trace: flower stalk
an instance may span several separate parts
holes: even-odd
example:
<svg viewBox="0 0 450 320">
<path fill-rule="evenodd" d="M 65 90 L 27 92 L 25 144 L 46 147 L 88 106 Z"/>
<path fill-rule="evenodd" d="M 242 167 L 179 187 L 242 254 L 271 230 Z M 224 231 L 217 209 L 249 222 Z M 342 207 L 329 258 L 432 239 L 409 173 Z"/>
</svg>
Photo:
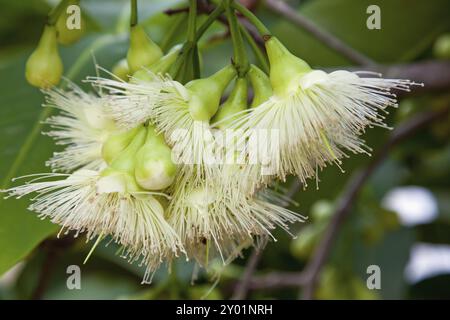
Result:
<svg viewBox="0 0 450 320">
<path fill-rule="evenodd" d="M 237 71 L 239 77 L 244 77 L 249 69 L 249 63 L 243 40 L 240 30 L 238 21 L 236 16 L 235 11 L 232 6 L 233 0 L 225 0 L 225 7 L 226 15 L 228 20 L 231 37 L 233 45 L 234 56 L 233 63 Z"/>
</svg>

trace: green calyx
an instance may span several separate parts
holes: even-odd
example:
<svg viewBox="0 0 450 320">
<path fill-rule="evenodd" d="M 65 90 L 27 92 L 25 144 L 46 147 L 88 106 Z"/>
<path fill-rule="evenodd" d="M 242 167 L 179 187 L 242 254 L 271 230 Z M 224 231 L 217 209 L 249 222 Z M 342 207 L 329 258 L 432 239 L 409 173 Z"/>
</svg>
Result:
<svg viewBox="0 0 450 320">
<path fill-rule="evenodd" d="M 146 69 L 141 69 L 133 73 L 133 74 L 130 80 L 131 83 L 147 82 L 151 82 L 155 79 L 154 75 L 161 73 L 163 74 L 167 72 L 173 64 L 177 58 L 181 50 L 181 46 L 177 45 L 178 46 L 173 47 L 169 52 L 156 62 L 150 66 Z"/>
<path fill-rule="evenodd" d="M 66 45 L 70 45 L 78 41 L 82 37 L 86 30 L 86 25 L 84 20 L 82 17 L 82 13 L 80 9 L 80 15 L 75 14 L 69 14 L 66 9 L 73 5 L 79 6 L 79 0 L 69 0 L 63 11 L 58 18 L 56 23 L 57 35 L 57 39 L 60 44 Z M 70 28 L 69 30 L 68 25 Z"/>
<path fill-rule="evenodd" d="M 146 140 L 144 144 L 139 150 L 136 155 L 135 176 L 137 182 L 139 186 L 145 189 L 154 191 L 158 190 L 162 190 L 170 186 L 174 181 L 177 169 L 176 165 L 172 162 L 172 153 L 170 148 L 165 142 L 163 135 L 157 133 L 155 128 L 151 126 L 148 126 Z"/>
<path fill-rule="evenodd" d="M 130 74 L 130 69 L 129 71 L 128 63 L 126 58 L 124 58 L 120 60 L 113 66 L 112 71 L 113 74 L 120 79 L 124 81 L 128 81 L 128 78 Z"/>
<path fill-rule="evenodd" d="M 247 105 L 248 89 L 247 79 L 243 78 L 237 78 L 234 87 L 225 103 L 221 106 L 211 122 L 218 123 L 216 127 L 223 130 L 229 127 L 230 123 L 235 119 L 234 115 L 242 111 L 247 109 Z"/>
<path fill-rule="evenodd" d="M 267 74 L 256 66 L 251 64 L 248 74 L 247 74 L 252 86 L 254 95 L 251 105 L 251 108 L 257 107 L 270 98 L 273 94 L 273 92 L 270 80 Z"/>
<path fill-rule="evenodd" d="M 272 36 L 265 42 L 265 45 L 270 64 L 270 79 L 274 93 L 277 95 L 287 95 L 298 88 L 298 79 L 311 70 L 310 66 L 306 62 L 292 54 L 276 37 Z"/>
<path fill-rule="evenodd" d="M 133 139 L 141 129 L 143 127 L 139 126 L 137 127 L 125 132 L 112 133 L 104 143 L 102 147 L 102 156 L 104 160 L 107 164 L 111 164 L 115 158 L 119 156 L 130 144 Z"/>
<path fill-rule="evenodd" d="M 149 67 L 149 70 L 156 74 L 159 73 L 167 73 L 170 68 L 176 60 L 178 56 L 180 53 L 182 46 L 180 45 L 176 45 L 165 55 L 162 57 L 156 62 Z"/>
<path fill-rule="evenodd" d="M 193 119 L 197 121 L 209 121 L 217 111 L 219 106 L 221 96 L 231 80 L 236 76 L 236 72 L 233 66 L 229 65 L 207 78 L 193 80 L 186 84 L 186 88 L 190 91 L 191 97 L 189 103 L 189 110 Z"/>
<path fill-rule="evenodd" d="M 130 27 L 130 45 L 127 54 L 127 59 L 128 63 L 131 73 L 135 72 L 143 67 L 149 66 L 159 60 L 163 55 L 163 53 L 159 46 L 152 41 L 147 35 L 143 27 L 139 25 L 135 25 Z"/>
<path fill-rule="evenodd" d="M 63 64 L 59 54 L 57 42 L 57 32 L 55 26 L 46 25 L 43 32 L 38 45 L 34 52 L 30 56 L 27 61 L 25 71 L 25 75 L 28 82 L 32 85 L 41 88 L 47 88 L 59 84 L 63 71 Z"/>
</svg>

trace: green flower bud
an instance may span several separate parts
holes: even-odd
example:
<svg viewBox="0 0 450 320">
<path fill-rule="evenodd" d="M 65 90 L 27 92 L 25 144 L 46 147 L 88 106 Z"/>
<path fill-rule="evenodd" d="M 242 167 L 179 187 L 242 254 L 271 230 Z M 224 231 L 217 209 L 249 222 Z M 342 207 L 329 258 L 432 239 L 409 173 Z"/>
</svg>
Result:
<svg viewBox="0 0 450 320">
<path fill-rule="evenodd" d="M 128 146 L 119 154 L 113 159 L 110 165 L 111 168 L 121 172 L 130 174 L 130 175 L 134 176 L 135 162 L 135 158 L 136 154 L 141 147 L 145 141 L 147 131 L 144 126 L 139 126 L 135 136 L 132 139 Z"/>
<path fill-rule="evenodd" d="M 27 80 L 31 85 L 42 88 L 47 88 L 58 84 L 61 78 L 63 71 L 63 64 L 59 55 L 56 37 L 56 30 L 54 26 L 46 25 L 42 34 L 41 38 L 37 47 L 28 59 L 26 64 L 25 75 Z"/>
<path fill-rule="evenodd" d="M 120 132 L 111 134 L 105 142 L 102 147 L 102 156 L 107 164 L 111 164 L 113 160 L 125 150 L 131 142 L 141 128 L 141 126 L 137 127 L 125 132 Z"/>
<path fill-rule="evenodd" d="M 273 93 L 269 77 L 266 74 L 266 73 L 254 65 L 251 66 L 247 74 L 250 80 L 251 84 L 253 88 L 254 96 L 251 105 L 252 108 L 256 107 L 260 105 L 271 97 Z"/>
<path fill-rule="evenodd" d="M 217 111 L 223 91 L 225 90 L 229 83 L 235 76 L 236 72 L 233 66 L 229 65 L 207 78 L 193 80 L 186 84 L 186 88 L 191 92 L 191 98 L 189 104 L 189 108 L 192 118 L 199 121 L 209 121 Z"/>
<path fill-rule="evenodd" d="M 165 143 L 163 135 L 156 132 L 155 128 L 149 126 L 147 129 L 147 137 L 144 145 L 140 149 L 136 155 L 135 178 L 139 186 L 147 190 L 161 190 L 170 186 L 175 178 L 177 166 L 172 161 L 172 155 L 170 147 Z"/>
<path fill-rule="evenodd" d="M 181 46 L 178 45 L 173 48 L 164 56 L 156 62 L 146 69 L 141 69 L 135 72 L 130 79 L 130 83 L 151 82 L 154 80 L 154 74 L 162 73 L 166 73 L 171 66 L 175 61 L 178 56 L 179 52 L 180 52 Z"/>
<path fill-rule="evenodd" d="M 442 35 L 438 38 L 434 44 L 433 48 L 433 52 L 436 57 L 442 59 L 450 59 L 450 34 L 448 33 L 443 35 Z"/>
<path fill-rule="evenodd" d="M 79 28 L 68 29 L 67 23 L 70 23 L 72 19 L 77 19 L 79 18 L 71 14 L 67 13 L 67 8 L 71 5 L 79 5 L 79 0 L 70 0 L 64 10 L 58 18 L 56 24 L 57 35 L 57 39 L 59 43 L 64 45 L 68 45 L 72 44 L 76 42 L 82 37 L 86 30 L 85 22 L 81 14 L 81 9 L 80 14 Z"/>
<path fill-rule="evenodd" d="M 246 78 L 238 78 L 235 83 L 235 85 L 228 98 L 224 104 L 220 108 L 214 117 L 212 121 L 214 123 L 221 121 L 217 126 L 218 128 L 223 130 L 227 128 L 229 125 L 236 117 L 231 117 L 237 113 L 247 109 L 248 86 Z"/>
<path fill-rule="evenodd" d="M 143 67 L 149 66 L 155 62 L 163 56 L 163 53 L 159 46 L 152 41 L 147 35 L 143 27 L 139 25 L 131 26 L 130 35 L 130 45 L 127 54 L 127 59 L 130 70 L 133 73 Z"/>
<path fill-rule="evenodd" d="M 298 86 L 297 81 L 303 75 L 312 70 L 306 62 L 292 54 L 288 50 L 277 38 L 272 36 L 270 39 L 265 42 L 265 45 L 270 64 L 270 79 L 274 93 L 277 95 L 287 95 L 291 90 L 296 90 Z"/>
<path fill-rule="evenodd" d="M 112 71 L 112 73 L 119 78 L 124 81 L 128 81 L 130 72 L 128 65 L 127 59 L 125 58 L 124 58 L 120 60 L 113 66 Z"/>
<path fill-rule="evenodd" d="M 169 52 L 156 62 L 149 67 L 149 70 L 156 74 L 159 73 L 166 73 L 174 63 L 178 56 L 182 47 L 181 45 L 175 45 Z"/>
</svg>

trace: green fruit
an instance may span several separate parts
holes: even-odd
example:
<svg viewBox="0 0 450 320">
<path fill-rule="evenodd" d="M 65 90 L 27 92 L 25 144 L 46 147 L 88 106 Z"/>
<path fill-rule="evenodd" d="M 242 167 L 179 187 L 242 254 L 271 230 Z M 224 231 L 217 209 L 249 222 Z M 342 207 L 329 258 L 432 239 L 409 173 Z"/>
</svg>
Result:
<svg viewBox="0 0 450 320">
<path fill-rule="evenodd" d="M 139 150 L 136 155 L 135 178 L 139 186 L 147 190 L 162 190 L 170 186 L 173 182 L 175 178 L 177 167 L 173 162 L 171 149 L 166 144 L 162 134 L 158 134 L 153 127 L 149 126 L 147 129 L 147 137 L 144 145 Z"/>
<path fill-rule="evenodd" d="M 163 53 L 159 46 L 154 43 L 147 35 L 143 27 L 139 25 L 131 26 L 130 33 L 130 45 L 127 54 L 127 59 L 131 74 L 137 71 L 143 67 L 147 67 L 154 63 L 162 57 Z"/>
<path fill-rule="evenodd" d="M 112 71 L 112 73 L 119 78 L 124 81 L 128 81 L 130 73 L 129 66 L 128 68 L 128 63 L 126 58 L 124 58 L 120 60 L 113 66 Z"/>
<path fill-rule="evenodd" d="M 41 88 L 48 88 L 57 85 L 60 81 L 63 71 L 63 64 L 58 51 L 58 47 L 56 37 L 57 33 L 55 27 L 47 25 L 45 27 L 37 47 L 27 60 L 25 71 L 25 76 L 28 82 L 32 85 Z"/>
<path fill-rule="evenodd" d="M 450 59 L 450 34 L 448 33 L 443 35 L 442 35 L 438 38 L 434 44 L 433 48 L 433 52 L 436 57 L 442 59 Z"/>
<path fill-rule="evenodd" d="M 212 121 L 214 123 L 220 122 L 217 126 L 218 128 L 223 130 L 227 128 L 230 124 L 236 117 L 231 117 L 234 115 L 247 109 L 248 86 L 246 78 L 238 78 L 233 89 L 225 103 L 220 107 L 218 111 L 213 118 Z"/>
<path fill-rule="evenodd" d="M 76 16 L 77 12 L 68 11 L 71 13 L 69 14 L 66 9 L 73 5 L 79 6 L 79 0 L 70 0 L 61 14 L 58 18 L 56 23 L 57 37 L 59 43 L 65 45 L 69 45 L 74 43 L 78 41 L 82 37 L 86 30 L 86 26 L 80 9 L 79 24 L 79 28 L 68 29 L 68 23 L 69 27 L 75 19 L 79 18 Z"/>
<path fill-rule="evenodd" d="M 217 112 L 222 94 L 229 83 L 235 76 L 236 72 L 233 66 L 229 65 L 209 77 L 190 81 L 186 86 L 190 93 L 189 110 L 193 119 L 199 121 L 209 121 L 214 115 Z"/>
<path fill-rule="evenodd" d="M 284 96 L 289 94 L 292 89 L 296 89 L 298 86 L 298 80 L 305 74 L 311 71 L 310 67 L 306 62 L 292 54 L 288 50 L 276 37 L 273 36 L 265 42 L 265 45 L 270 64 L 270 80 L 274 93 L 279 96 Z"/>
<path fill-rule="evenodd" d="M 273 93 L 269 77 L 260 69 L 252 64 L 247 74 L 253 88 L 254 96 L 251 105 L 252 108 L 260 105 L 271 97 Z"/>
</svg>

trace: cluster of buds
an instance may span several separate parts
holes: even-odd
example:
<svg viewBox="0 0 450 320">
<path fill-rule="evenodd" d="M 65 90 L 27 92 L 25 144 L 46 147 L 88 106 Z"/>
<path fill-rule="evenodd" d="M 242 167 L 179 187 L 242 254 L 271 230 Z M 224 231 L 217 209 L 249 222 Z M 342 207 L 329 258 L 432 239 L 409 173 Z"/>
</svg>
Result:
<svg viewBox="0 0 450 320">
<path fill-rule="evenodd" d="M 205 267 L 216 257 L 226 263 L 230 262 L 246 248 L 272 236 L 272 230 L 279 226 L 287 231 L 290 223 L 303 221 L 304 217 L 285 208 L 289 200 L 269 189 L 273 183 L 295 174 L 305 186 L 310 178 L 317 178 L 319 170 L 331 164 L 340 166 L 347 153 L 370 153 L 360 136 L 367 127 L 384 126 L 382 112 L 397 104 L 393 90 L 408 90 L 413 83 L 407 80 L 387 79 L 372 75 L 345 71 L 326 72 L 312 69 L 308 64 L 288 51 L 248 10 L 233 1 L 226 0 L 218 6 L 206 23 L 210 23 L 224 10 L 229 20 L 235 53 L 233 64 L 224 67 L 209 77 L 193 77 L 186 81 L 186 70 L 196 69 L 189 65 L 198 63 L 198 49 L 194 43 L 206 27 L 195 28 L 195 1 L 191 1 L 190 25 L 187 43 L 174 47 L 166 53 L 148 37 L 143 28 L 132 18 L 128 56 L 115 67 L 110 78 L 91 77 L 87 79 L 96 93 L 86 93 L 71 83 L 67 89 L 46 89 L 47 105 L 61 110 L 60 114 L 46 120 L 52 129 L 48 134 L 67 147 L 48 161 L 54 173 L 37 175 L 31 182 L 4 191 L 18 197 L 37 192 L 30 209 L 60 225 L 63 229 L 86 233 L 88 239 L 110 237 L 119 244 L 130 261 L 141 260 L 147 267 L 145 282 L 150 279 L 153 271 L 162 263 L 183 255 Z M 270 66 L 268 74 L 245 60 L 235 9 L 254 22 L 263 37 Z M 46 39 L 53 33 L 46 29 L 41 45 L 57 42 Z M 265 135 L 264 139 L 254 139 L 260 132 L 273 133 L 275 138 Z M 225 91 L 230 85 L 232 90 L 226 96 Z M 254 95 L 249 102 L 250 88 Z"/>
</svg>

